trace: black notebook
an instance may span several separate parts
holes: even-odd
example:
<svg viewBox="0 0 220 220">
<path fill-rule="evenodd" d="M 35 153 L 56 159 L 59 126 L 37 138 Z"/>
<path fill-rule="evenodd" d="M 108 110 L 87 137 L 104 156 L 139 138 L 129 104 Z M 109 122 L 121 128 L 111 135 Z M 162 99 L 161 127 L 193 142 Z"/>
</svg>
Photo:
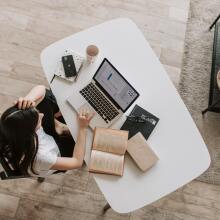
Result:
<svg viewBox="0 0 220 220">
<path fill-rule="evenodd" d="M 127 118 L 123 125 L 122 124 L 121 130 L 125 130 L 129 131 L 129 135 L 128 137 L 130 138 L 136 134 L 136 133 L 141 132 L 144 137 L 145 137 L 146 141 L 154 129 L 157 124 L 159 120 L 159 118 L 158 118 L 144 109 L 137 105 L 135 105 L 135 106 L 128 117 Z"/>
</svg>

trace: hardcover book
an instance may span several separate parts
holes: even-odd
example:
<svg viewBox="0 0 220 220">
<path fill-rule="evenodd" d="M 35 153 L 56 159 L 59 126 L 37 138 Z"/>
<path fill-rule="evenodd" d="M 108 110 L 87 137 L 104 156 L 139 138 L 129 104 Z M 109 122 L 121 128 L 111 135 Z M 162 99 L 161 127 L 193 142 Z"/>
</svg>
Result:
<svg viewBox="0 0 220 220">
<path fill-rule="evenodd" d="M 128 144 L 127 151 L 134 161 L 139 168 L 144 172 L 148 170 L 157 163 L 157 162 L 159 158 L 151 148 L 144 137 L 143 136 L 139 131 L 138 133 L 129 139 Z"/>
</svg>

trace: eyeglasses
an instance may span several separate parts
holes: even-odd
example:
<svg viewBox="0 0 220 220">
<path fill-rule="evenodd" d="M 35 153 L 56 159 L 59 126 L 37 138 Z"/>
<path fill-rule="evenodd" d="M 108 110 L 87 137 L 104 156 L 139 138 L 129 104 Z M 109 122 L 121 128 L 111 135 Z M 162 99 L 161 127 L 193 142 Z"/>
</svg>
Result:
<svg viewBox="0 0 220 220">
<path fill-rule="evenodd" d="M 136 116 L 130 115 L 132 116 L 127 116 L 127 119 L 130 121 L 140 123 L 145 123 L 147 120 L 141 117 L 137 116 Z"/>
<path fill-rule="evenodd" d="M 127 116 L 127 119 L 130 121 L 138 123 L 144 123 L 148 122 L 153 125 L 155 126 L 157 122 L 155 119 L 142 115 L 143 116 L 139 116 L 129 115 L 131 116 Z"/>
</svg>

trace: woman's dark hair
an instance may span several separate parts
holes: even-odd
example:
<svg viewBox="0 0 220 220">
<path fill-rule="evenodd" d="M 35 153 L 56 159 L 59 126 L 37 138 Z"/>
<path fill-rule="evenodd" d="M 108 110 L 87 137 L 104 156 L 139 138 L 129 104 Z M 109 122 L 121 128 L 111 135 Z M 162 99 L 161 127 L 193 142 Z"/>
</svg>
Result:
<svg viewBox="0 0 220 220">
<path fill-rule="evenodd" d="M 20 110 L 17 106 L 13 106 L 9 108 L 2 114 L 0 122 L 0 148 L 4 155 L 7 155 L 7 158 L 16 170 L 20 172 L 24 175 L 28 175 L 28 169 L 30 168 L 33 173 L 36 174 L 33 167 L 34 160 L 36 156 L 38 149 L 38 137 L 35 131 L 36 127 L 38 123 L 38 117 L 39 119 L 38 111 L 34 108 L 29 108 L 24 110 Z"/>
</svg>

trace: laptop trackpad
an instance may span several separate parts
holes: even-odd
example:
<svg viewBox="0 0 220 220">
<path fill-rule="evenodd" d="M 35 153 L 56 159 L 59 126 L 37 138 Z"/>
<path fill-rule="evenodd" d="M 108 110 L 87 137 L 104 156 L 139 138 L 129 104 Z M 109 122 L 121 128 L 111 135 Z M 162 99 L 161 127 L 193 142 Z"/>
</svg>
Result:
<svg viewBox="0 0 220 220">
<path fill-rule="evenodd" d="M 83 103 L 87 103 L 87 102 L 81 94 L 78 93 L 76 94 L 73 96 L 72 94 L 67 100 L 76 111 L 78 111 L 79 108 L 83 105 L 85 104 Z"/>
<path fill-rule="evenodd" d="M 90 122 L 90 126 L 93 130 L 96 127 L 108 127 L 108 124 L 104 122 L 104 121 L 94 109 L 87 103 L 84 104 L 78 109 L 77 110 L 78 113 L 81 109 L 84 109 L 90 112 L 91 113 L 95 113 L 95 114 L 91 121 Z"/>
</svg>

